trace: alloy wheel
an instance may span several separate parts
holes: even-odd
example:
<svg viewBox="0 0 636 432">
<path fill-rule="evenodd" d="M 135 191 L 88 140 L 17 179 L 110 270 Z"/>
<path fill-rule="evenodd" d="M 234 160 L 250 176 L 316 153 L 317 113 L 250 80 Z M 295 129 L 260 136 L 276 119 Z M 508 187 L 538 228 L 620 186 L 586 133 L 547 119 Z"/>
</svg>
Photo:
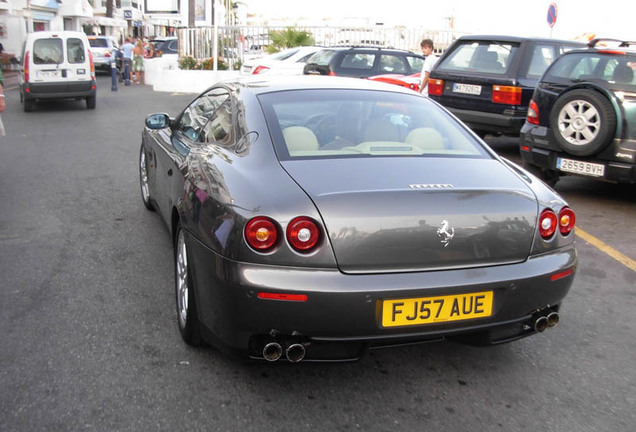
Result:
<svg viewBox="0 0 636 432">
<path fill-rule="evenodd" d="M 599 133 L 601 125 L 601 119 L 598 109 L 592 104 L 583 100 L 572 100 L 563 107 L 559 113 L 558 120 L 558 124 L 559 132 L 566 141 L 574 145 L 578 145 L 583 146 L 588 144 L 596 138 Z"/>
<path fill-rule="evenodd" d="M 188 317 L 189 286 L 188 285 L 188 265 L 185 240 L 183 230 L 179 230 L 177 239 L 176 250 L 176 288 L 177 308 L 179 325 L 183 330 L 186 325 Z"/>
</svg>

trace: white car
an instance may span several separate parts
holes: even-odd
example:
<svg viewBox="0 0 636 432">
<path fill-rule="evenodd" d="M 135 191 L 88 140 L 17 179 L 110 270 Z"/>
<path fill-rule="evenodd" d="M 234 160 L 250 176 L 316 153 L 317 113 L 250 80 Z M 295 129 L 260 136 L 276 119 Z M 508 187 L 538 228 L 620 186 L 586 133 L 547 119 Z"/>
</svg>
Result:
<svg viewBox="0 0 636 432">
<path fill-rule="evenodd" d="M 241 68 L 241 73 L 251 75 L 264 73 L 282 75 L 302 75 L 305 62 L 316 52 L 322 49 L 322 47 L 312 46 L 303 46 L 286 49 L 277 53 L 256 58 L 246 61 Z"/>
</svg>

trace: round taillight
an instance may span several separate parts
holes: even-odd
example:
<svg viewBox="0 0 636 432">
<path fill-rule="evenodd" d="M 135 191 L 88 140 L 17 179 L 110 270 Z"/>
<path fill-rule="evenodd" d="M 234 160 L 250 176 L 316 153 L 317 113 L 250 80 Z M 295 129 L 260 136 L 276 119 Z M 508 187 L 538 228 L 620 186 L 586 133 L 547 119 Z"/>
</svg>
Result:
<svg viewBox="0 0 636 432">
<path fill-rule="evenodd" d="M 575 213 L 568 207 L 564 207 L 559 214 L 559 229 L 562 235 L 566 236 L 574 229 L 575 221 Z"/>
<path fill-rule="evenodd" d="M 317 224 L 311 219 L 307 217 L 297 217 L 289 223 L 286 233 L 288 242 L 296 251 L 303 252 L 311 252 L 318 244 L 320 240 L 321 232 Z"/>
<path fill-rule="evenodd" d="M 553 211 L 549 209 L 542 210 L 539 220 L 539 230 L 540 234 L 543 239 L 548 239 L 553 236 L 557 228 L 557 216 Z"/>
<path fill-rule="evenodd" d="M 245 237 L 248 244 L 257 251 L 266 252 L 276 246 L 278 239 L 278 231 L 275 223 L 271 219 L 264 217 L 255 217 L 248 222 L 245 228 Z"/>
</svg>

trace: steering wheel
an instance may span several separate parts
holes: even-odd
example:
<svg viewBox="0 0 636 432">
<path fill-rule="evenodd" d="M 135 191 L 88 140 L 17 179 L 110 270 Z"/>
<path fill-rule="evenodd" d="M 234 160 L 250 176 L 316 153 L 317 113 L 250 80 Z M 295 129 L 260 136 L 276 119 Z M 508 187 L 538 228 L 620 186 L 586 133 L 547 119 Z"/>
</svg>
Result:
<svg viewBox="0 0 636 432">
<path fill-rule="evenodd" d="M 331 141 L 335 138 L 337 130 L 336 123 L 337 118 L 336 115 L 329 113 L 321 113 L 308 118 L 304 125 L 313 131 L 321 145 Z"/>
</svg>

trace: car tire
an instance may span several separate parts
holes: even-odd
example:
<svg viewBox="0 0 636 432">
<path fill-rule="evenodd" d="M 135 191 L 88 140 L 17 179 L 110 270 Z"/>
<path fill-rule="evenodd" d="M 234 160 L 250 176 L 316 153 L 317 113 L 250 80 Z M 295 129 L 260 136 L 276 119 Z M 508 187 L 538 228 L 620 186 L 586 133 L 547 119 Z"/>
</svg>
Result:
<svg viewBox="0 0 636 432">
<path fill-rule="evenodd" d="M 198 346 L 202 345 L 200 326 L 197 312 L 192 274 L 192 264 L 188 259 L 187 245 L 185 237 L 185 232 L 179 222 L 176 229 L 174 247 L 175 289 L 176 298 L 177 320 L 182 339 L 188 344 L 194 346 Z"/>
<path fill-rule="evenodd" d="M 555 170 L 544 168 L 524 162 L 523 164 L 523 168 L 540 179 L 546 184 L 552 188 L 555 186 L 560 176 L 559 171 Z"/>
<path fill-rule="evenodd" d="M 567 153 L 577 156 L 589 156 L 597 153 L 606 147 L 615 135 L 617 122 L 615 112 L 609 100 L 597 92 L 587 89 L 579 89 L 565 93 L 556 100 L 550 115 L 550 125 L 558 145 Z"/>
<path fill-rule="evenodd" d="M 34 103 L 34 101 L 25 98 L 23 102 L 23 106 L 24 112 L 29 112 L 33 111 Z"/>
<path fill-rule="evenodd" d="M 96 105 L 96 97 L 87 97 L 86 100 L 87 109 L 95 109 Z"/>
<path fill-rule="evenodd" d="M 148 166 L 146 158 L 146 153 L 142 144 L 140 151 L 139 164 L 139 174 L 141 194 L 143 203 L 146 208 L 151 211 L 154 211 L 155 209 L 151 199 L 150 188 L 148 178 Z"/>
</svg>

